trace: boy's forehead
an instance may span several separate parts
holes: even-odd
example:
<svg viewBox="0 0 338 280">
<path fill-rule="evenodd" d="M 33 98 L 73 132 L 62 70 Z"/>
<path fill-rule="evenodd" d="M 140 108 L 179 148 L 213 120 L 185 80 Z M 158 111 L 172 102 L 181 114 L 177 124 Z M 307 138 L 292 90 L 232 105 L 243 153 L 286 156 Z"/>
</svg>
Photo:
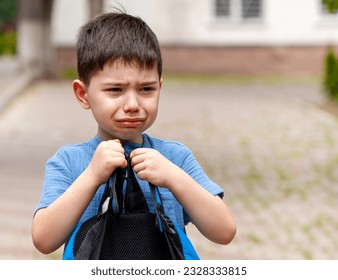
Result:
<svg viewBox="0 0 338 280">
<path fill-rule="evenodd" d="M 103 79 L 107 81 L 113 79 L 113 80 L 118 79 L 118 80 L 123 79 L 128 77 L 130 73 L 130 70 L 138 75 L 138 79 L 144 79 L 148 80 L 157 81 L 161 78 L 157 70 L 157 62 L 151 67 L 147 67 L 135 61 L 131 62 L 126 61 L 119 59 L 118 60 L 110 61 L 104 64 L 103 68 L 96 71 L 92 75 L 90 80 L 94 79 Z M 133 71 L 136 70 L 136 72 Z"/>
<path fill-rule="evenodd" d="M 157 70 L 157 63 L 155 63 L 155 60 L 152 66 L 153 67 L 145 67 L 144 63 L 141 62 L 135 59 L 131 60 L 123 59 L 124 58 L 119 58 L 117 59 L 108 61 L 105 65 L 105 66 L 108 65 L 108 66 L 117 68 L 124 67 L 130 67 L 138 69 L 145 69 L 145 68 L 149 69 L 153 69 Z"/>
<path fill-rule="evenodd" d="M 127 61 L 122 59 L 117 59 L 115 60 L 109 61 L 104 65 L 103 70 L 106 68 L 114 69 L 119 70 L 127 68 L 132 68 L 137 70 L 141 70 L 154 71 L 157 73 L 158 71 L 157 67 L 157 63 L 154 62 L 152 66 L 153 67 L 147 67 L 136 60 L 131 61 Z"/>
</svg>

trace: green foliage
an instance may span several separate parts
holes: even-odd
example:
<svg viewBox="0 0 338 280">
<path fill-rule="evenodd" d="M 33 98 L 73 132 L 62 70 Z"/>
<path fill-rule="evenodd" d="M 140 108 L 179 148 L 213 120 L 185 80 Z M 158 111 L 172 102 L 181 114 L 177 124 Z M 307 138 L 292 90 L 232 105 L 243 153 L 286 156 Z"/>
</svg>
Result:
<svg viewBox="0 0 338 280">
<path fill-rule="evenodd" d="M 8 32 L 4 33 L 0 33 L 0 55 L 14 55 L 16 52 L 16 41 L 17 39 L 16 32 Z"/>
<path fill-rule="evenodd" d="M 1 32 L 5 23 L 14 23 L 16 20 L 16 2 L 18 1 L 12 0 L 1 0 L 0 3 L 0 30 Z"/>
<path fill-rule="evenodd" d="M 331 100 L 338 101 L 338 61 L 336 56 L 332 48 L 329 48 L 325 57 L 324 87 L 325 89 L 329 99 Z M 326 6 L 327 10 L 331 13 L 337 13 L 338 9 L 338 0 L 322 0 L 322 4 Z"/>
<path fill-rule="evenodd" d="M 16 46 L 17 38 L 15 30 L 16 14 L 16 2 L 18 1 L 12 0 L 0 0 L 0 55 L 14 55 L 16 52 Z"/>
<path fill-rule="evenodd" d="M 68 80 L 73 80 L 77 78 L 78 77 L 77 72 L 78 71 L 74 68 L 67 68 L 63 70 L 61 74 L 61 78 Z"/>
<path fill-rule="evenodd" d="M 327 95 L 330 100 L 338 101 L 338 61 L 333 49 L 329 48 L 326 54 L 325 58 L 324 81 L 324 87 L 326 91 Z"/>
<path fill-rule="evenodd" d="M 322 4 L 326 6 L 327 10 L 331 13 L 336 13 L 338 10 L 338 0 L 322 0 Z"/>
</svg>

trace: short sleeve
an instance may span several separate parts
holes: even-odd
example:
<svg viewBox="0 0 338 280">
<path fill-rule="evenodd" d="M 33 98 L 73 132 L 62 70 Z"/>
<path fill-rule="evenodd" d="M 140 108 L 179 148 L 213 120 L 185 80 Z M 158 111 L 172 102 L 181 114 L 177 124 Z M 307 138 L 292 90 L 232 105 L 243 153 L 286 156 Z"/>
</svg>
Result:
<svg viewBox="0 0 338 280">
<path fill-rule="evenodd" d="M 48 206 L 52 203 L 60 196 L 64 193 L 67 188 L 71 185 L 74 180 L 73 175 L 69 167 L 67 155 L 60 149 L 56 154 L 47 161 L 45 168 L 45 174 L 43 188 L 39 203 L 36 208 L 35 213 L 39 208 L 44 208 Z"/>
<path fill-rule="evenodd" d="M 213 195 L 217 195 L 221 198 L 223 198 L 224 194 L 224 193 L 223 189 L 209 178 L 192 153 L 187 147 L 186 150 L 186 157 L 185 157 L 181 167 L 188 174 L 200 185 L 210 193 Z M 187 213 L 183 210 L 183 214 L 184 224 L 188 224 L 191 220 Z"/>
</svg>

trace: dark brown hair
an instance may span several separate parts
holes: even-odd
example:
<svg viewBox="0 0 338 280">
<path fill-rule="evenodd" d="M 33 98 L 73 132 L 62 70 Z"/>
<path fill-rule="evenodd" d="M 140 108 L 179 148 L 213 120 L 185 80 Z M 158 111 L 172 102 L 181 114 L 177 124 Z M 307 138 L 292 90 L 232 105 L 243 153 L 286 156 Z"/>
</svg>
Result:
<svg viewBox="0 0 338 280">
<path fill-rule="evenodd" d="M 85 84 L 89 85 L 91 77 L 98 71 L 103 69 L 104 65 L 120 59 L 123 63 L 130 64 L 135 63 L 140 67 L 150 69 L 156 65 L 160 78 L 162 74 L 162 59 L 159 44 L 156 36 L 150 28 L 141 18 L 129 15 L 123 12 L 115 12 L 113 13 L 106 13 L 101 15 L 90 21 L 81 28 L 78 36 L 77 45 L 77 68 L 79 77 Z"/>
</svg>

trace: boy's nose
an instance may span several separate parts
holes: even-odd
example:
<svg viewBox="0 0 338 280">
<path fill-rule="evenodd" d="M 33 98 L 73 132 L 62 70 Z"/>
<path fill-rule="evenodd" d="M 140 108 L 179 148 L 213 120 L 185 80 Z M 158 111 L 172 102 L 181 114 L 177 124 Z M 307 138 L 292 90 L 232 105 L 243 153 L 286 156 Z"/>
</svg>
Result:
<svg viewBox="0 0 338 280">
<path fill-rule="evenodd" d="M 140 105 L 139 102 L 138 98 L 136 93 L 131 92 L 127 94 L 126 97 L 124 108 L 125 111 L 135 111 L 139 110 Z"/>
</svg>

